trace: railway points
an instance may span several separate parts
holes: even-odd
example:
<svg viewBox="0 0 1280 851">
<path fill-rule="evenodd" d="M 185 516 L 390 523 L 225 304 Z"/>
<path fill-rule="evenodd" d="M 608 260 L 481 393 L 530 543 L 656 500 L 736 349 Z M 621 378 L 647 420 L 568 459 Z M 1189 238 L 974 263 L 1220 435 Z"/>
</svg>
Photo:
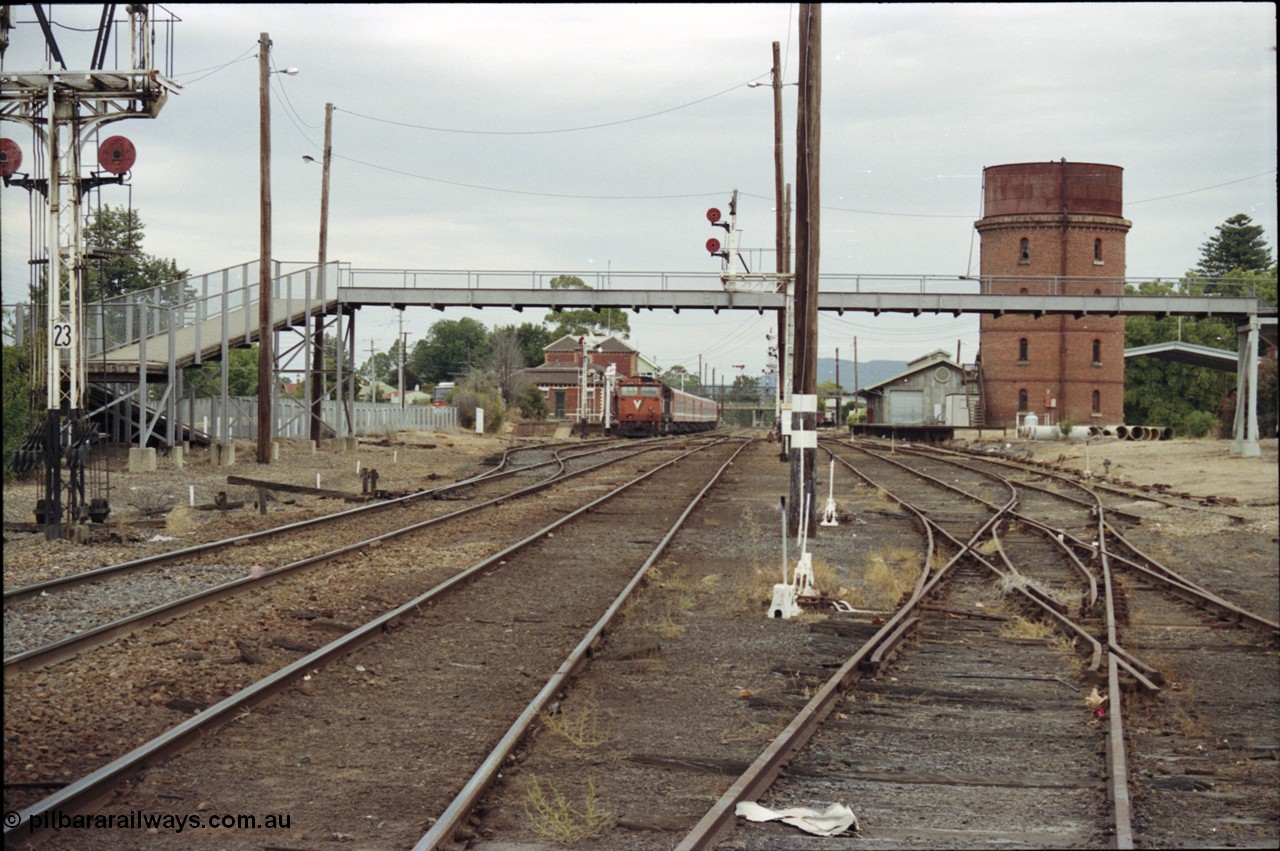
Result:
<svg viewBox="0 0 1280 851">
<path fill-rule="evenodd" d="M 393 724 L 367 709 L 328 725 L 321 714 L 382 697 L 410 721 L 435 714 L 393 697 L 461 676 L 450 695 L 486 695 L 497 730 L 510 732 L 515 749 L 503 756 L 472 715 L 453 717 L 454 745 L 491 757 L 502 778 L 479 782 L 462 818 L 443 832 L 481 849 L 491 843 L 546 843 L 530 814 L 534 787 L 581 810 L 591 792 L 598 831 L 591 843 L 657 848 L 678 843 L 835 675 L 844 698 L 827 709 L 780 779 L 748 797 L 768 806 L 847 800 L 862 828 L 857 843 L 877 847 L 992 847 L 1000 841 L 1116 847 L 1115 799 L 1128 800 L 1133 844 L 1190 836 L 1197 821 L 1248 846 L 1274 836 L 1273 732 L 1264 713 L 1278 701 L 1264 674 L 1276 663 L 1274 594 L 1245 591 L 1229 560 L 1186 559 L 1162 546 L 1156 522 L 1205 528 L 1205 546 L 1274 528 L 1274 507 L 1208 505 L 1159 490 L 1103 489 L 1058 464 L 1031 466 L 1006 457 L 845 439 L 828 445 L 853 465 L 818 483 L 840 505 L 841 526 L 821 528 L 810 542 L 817 584 L 851 600 L 847 612 L 808 613 L 785 623 L 768 619 L 764 608 L 777 573 L 779 469 L 765 441 L 745 446 L 653 562 L 614 622 L 584 646 L 584 658 L 515 732 L 518 710 L 499 713 L 494 695 L 533 674 L 502 675 L 497 666 L 517 633 L 533 646 L 557 604 L 525 583 L 518 611 L 479 601 L 452 614 L 436 603 L 400 617 L 381 638 L 324 666 L 305 665 L 304 678 L 250 709 L 226 716 L 202 744 L 131 772 L 102 812 L 242 811 L 234 786 L 192 765 L 227 766 L 226 748 L 245 749 L 250 794 L 295 817 L 286 832 L 150 834 L 135 847 L 308 847 L 340 835 L 377 847 L 423 846 L 449 801 L 402 816 L 403 802 L 423 798 L 413 778 L 427 776 L 452 751 L 405 747 Z M 216 694 L 165 709 L 184 669 L 199 666 L 248 684 L 361 623 L 356 614 L 395 611 L 392 589 L 408 590 L 391 541 L 356 558 L 387 577 L 382 589 L 321 601 L 296 600 L 289 610 L 316 615 L 294 621 L 312 640 L 265 647 L 252 636 L 223 636 L 219 651 L 167 641 L 188 616 L 90 653 L 143 648 L 164 664 L 128 663 L 135 706 L 181 726 L 214 709 Z M 474 553 L 502 520 L 542 505 L 558 518 L 649 464 L 636 458 L 601 478 L 579 477 L 507 507 L 493 506 L 436 533 L 444 557 Z M 601 504 L 587 513 L 637 545 L 652 546 L 665 535 L 641 530 L 637 518 L 676 507 L 668 498 L 647 509 Z M 76 771 L 38 773 L 32 759 L 7 771 L 9 799 L 49 797 L 77 779 Z M 732 843 L 741 847 L 810 847 L 792 827 L 742 824 L 731 818 Z M 438 671 L 397 655 L 397 643 L 428 622 L 439 624 Z M 79 663 L 70 659 L 29 680 L 51 712 L 67 712 L 55 678 Z M 953 559 L 953 574 L 909 618 L 893 614 L 922 577 L 927 584 Z M 1093 544 L 1102 529 L 1114 598 L 1127 601 L 1112 635 L 1105 618 L 1108 582 Z M 595 554 L 599 571 L 619 553 L 549 531 L 538 542 Z M 108 847 L 105 836 L 55 835 L 47 847 Z M 931 518 L 927 525 L 888 495 L 920 487 L 939 492 L 906 500 Z M 872 576 L 895 573 L 915 579 L 871 599 Z M 109 754 L 122 729 L 106 719 L 91 753 Z M 39 741 L 40 730 L 7 730 L 9 753 Z M 503 556 L 492 577 L 471 584 L 482 595 L 518 562 Z M 924 481 L 922 473 L 972 495 L 881 480 Z M 348 757 L 323 756 L 337 728 Z M 1000 511 L 995 538 L 975 533 Z M 456 643 L 464 635 L 482 641 L 473 652 Z M 348 792 L 318 793 L 338 777 Z M 691 473 L 692 456 L 671 469 Z M 927 556 L 930 535 L 940 556 Z"/>
</svg>

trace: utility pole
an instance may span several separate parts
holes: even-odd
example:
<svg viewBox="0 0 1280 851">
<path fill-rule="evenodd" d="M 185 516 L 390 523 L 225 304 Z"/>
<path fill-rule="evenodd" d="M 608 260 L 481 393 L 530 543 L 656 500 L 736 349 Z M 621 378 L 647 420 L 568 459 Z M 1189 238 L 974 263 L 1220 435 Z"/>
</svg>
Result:
<svg viewBox="0 0 1280 851">
<path fill-rule="evenodd" d="M 838 429 L 842 426 L 842 415 L 841 417 L 843 391 L 840 382 L 840 352 L 839 347 L 835 347 L 835 354 L 836 361 L 835 366 L 835 380 L 837 387 L 837 404 L 836 409 L 835 424 Z"/>
<path fill-rule="evenodd" d="M 858 404 L 860 385 L 859 386 L 858 373 L 859 365 L 858 361 L 857 340 L 856 335 L 853 339 L 854 384 L 855 408 L 855 413 L 858 409 Z"/>
<path fill-rule="evenodd" d="M 787 525 L 792 534 L 799 531 L 802 505 L 809 504 L 806 534 L 816 534 L 816 512 L 813 508 L 816 461 L 816 412 L 817 316 L 819 263 L 821 40 L 821 4 L 808 3 L 800 5 L 799 24 L 799 44 L 800 84 L 797 127 L 797 203 L 795 309 L 796 337 L 793 349 L 793 380 L 795 393 L 806 398 L 797 401 L 796 407 L 801 413 L 800 429 L 793 429 L 791 452 L 791 500 Z"/>
<path fill-rule="evenodd" d="M 407 356 L 407 332 L 403 332 L 403 311 L 401 311 L 400 318 L 400 330 L 399 334 L 400 340 L 401 356 L 399 370 L 399 392 L 402 410 L 405 410 L 405 367 Z"/>
<path fill-rule="evenodd" d="M 329 182 L 332 147 L 331 138 L 333 104 L 328 102 L 325 107 L 324 144 L 322 166 L 323 171 L 321 202 L 318 261 L 318 293 L 321 303 L 325 300 L 326 286 L 327 241 L 329 201 Z M 324 370 L 324 356 L 323 333 L 324 326 L 323 311 L 312 316 L 313 349 L 311 391 L 310 439 L 318 444 L 322 431 L 322 409 Z"/>
<path fill-rule="evenodd" d="M 260 84 L 260 229 L 258 394 L 257 417 L 257 463 L 271 464 L 272 401 L 274 348 L 272 338 L 271 261 L 270 128 L 269 86 L 270 40 L 268 33 L 260 33 L 258 52 Z"/>
<path fill-rule="evenodd" d="M 787 214 L 784 205 L 784 188 L 782 122 L 782 85 L 780 59 L 780 43 L 775 41 L 772 45 L 772 80 L 774 107 L 775 225 L 775 272 L 782 273 L 788 272 L 787 241 Z M 783 397 L 781 390 L 782 375 L 786 367 L 786 357 L 791 354 L 786 349 L 786 330 L 787 312 L 785 307 L 777 313 L 778 345 L 778 372 L 776 378 L 779 384 L 775 414 L 775 430 L 781 452 L 785 452 L 782 441 L 781 404 Z M 788 283 L 780 282 L 777 288 L 785 293 Z"/>
</svg>

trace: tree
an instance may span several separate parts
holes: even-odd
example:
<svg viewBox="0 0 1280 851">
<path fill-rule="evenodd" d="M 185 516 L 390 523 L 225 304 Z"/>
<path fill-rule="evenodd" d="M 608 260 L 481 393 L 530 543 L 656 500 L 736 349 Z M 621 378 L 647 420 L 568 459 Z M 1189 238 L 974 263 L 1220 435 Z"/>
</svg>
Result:
<svg viewBox="0 0 1280 851">
<path fill-rule="evenodd" d="M 83 290 L 83 301 L 90 302 L 185 280 L 190 271 L 178 267 L 175 261 L 146 254 L 141 250 L 145 226 L 136 210 L 106 205 L 89 216 L 83 233 L 86 250 L 90 258 Z M 172 304 L 188 300 L 192 294 L 188 292 L 163 294 L 157 303 Z"/>
<path fill-rule="evenodd" d="M 682 365 L 677 364 L 671 367 L 661 374 L 660 381 L 670 387 L 688 392 L 695 392 L 699 384 L 698 377 L 692 374 Z"/>
<path fill-rule="evenodd" d="M 228 368 L 227 391 L 229 396 L 240 397 L 256 395 L 258 379 L 258 345 L 255 343 L 248 347 L 231 349 L 228 354 Z M 185 384 L 201 395 L 221 395 L 221 360 L 207 360 L 199 366 L 185 369 L 183 375 Z"/>
<path fill-rule="evenodd" d="M 457 320 L 439 320 L 431 327 L 426 336 L 415 345 L 411 354 L 412 371 L 418 382 L 433 384 L 449 380 L 486 361 L 489 353 L 489 333 L 483 324 L 471 317 Z"/>
<path fill-rule="evenodd" d="M 465 429 L 474 427 L 477 408 L 483 409 L 485 418 L 484 429 L 488 432 L 496 432 L 504 422 L 505 409 L 495 374 L 490 370 L 477 367 L 467 371 L 449 397 L 449 403 L 457 407 L 459 422 Z"/>
<path fill-rule="evenodd" d="M 421 375 L 415 367 L 418 348 L 424 343 L 420 340 L 412 349 L 403 346 L 403 340 L 398 338 L 386 352 L 386 362 L 388 369 L 385 382 L 399 388 L 401 377 L 401 372 L 403 368 L 403 379 L 405 387 L 399 389 L 406 389 L 422 383 Z"/>
<path fill-rule="evenodd" d="M 525 365 L 530 367 L 537 366 L 543 363 L 545 359 L 545 348 L 560 337 L 554 335 L 543 323 L 523 323 L 515 329 L 516 334 L 523 356 Z"/>
<path fill-rule="evenodd" d="M 1232 375 L 1211 368 L 1159 361 L 1151 358 L 1137 358 L 1126 361 L 1124 415 L 1126 423 L 1169 426 L 1179 433 L 1194 433 L 1193 421 L 1201 420 L 1197 413 L 1214 413 L 1227 390 L 1234 384 Z M 1143 316 L 1129 316 L 1125 323 L 1125 348 L 1131 348 L 1176 340 L 1219 349 L 1236 350 L 1236 331 L 1222 320 Z M 1143 295 L 1173 295 L 1180 291 L 1177 284 L 1155 281 L 1128 288 L 1130 292 Z"/>
<path fill-rule="evenodd" d="M 2 359 L 3 375 L 2 387 L 3 393 L 3 448 L 3 467 L 5 480 L 11 475 L 11 459 L 14 451 L 20 448 L 26 440 L 33 424 L 30 419 L 31 387 L 30 381 L 31 363 L 31 351 L 28 346 L 4 346 Z"/>
<path fill-rule="evenodd" d="M 520 344 L 517 331 L 513 326 L 495 328 L 489 339 L 489 350 L 488 367 L 494 373 L 504 401 L 509 404 L 513 402 L 519 392 L 528 382 L 520 378 L 518 373 L 526 367 L 524 354 Z"/>
<path fill-rule="evenodd" d="M 1261 272 L 1273 267 L 1274 263 L 1271 250 L 1265 241 L 1263 227 L 1252 224 L 1251 218 L 1244 214 L 1236 214 L 1217 227 L 1217 233 L 1201 246 L 1201 258 L 1195 272 L 1211 279 L 1219 279 L 1236 271 L 1251 272 Z"/>
<path fill-rule="evenodd" d="M 551 332 L 554 340 L 566 335 L 574 336 L 591 335 L 614 335 L 624 338 L 630 337 L 630 325 L 625 311 L 618 308 L 588 309 L 553 311 L 545 316 L 544 321 L 552 326 Z M 561 275 L 550 280 L 549 285 L 551 289 L 571 289 L 588 290 L 593 289 L 576 276 Z"/>
</svg>

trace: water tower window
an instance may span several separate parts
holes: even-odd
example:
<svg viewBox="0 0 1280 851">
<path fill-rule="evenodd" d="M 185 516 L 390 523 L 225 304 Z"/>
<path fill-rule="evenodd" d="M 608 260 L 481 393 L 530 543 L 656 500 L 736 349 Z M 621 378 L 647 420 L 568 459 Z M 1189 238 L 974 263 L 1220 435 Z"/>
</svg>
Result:
<svg viewBox="0 0 1280 851">
<path fill-rule="evenodd" d="M 1094 339 L 1092 342 L 1092 360 L 1095 365 L 1101 365 L 1101 343 L 1100 339 Z"/>
<path fill-rule="evenodd" d="M 1102 251 L 1102 241 L 1100 238 L 1096 238 L 1094 242 L 1094 260 L 1095 264 L 1100 264 L 1103 262 Z"/>
<path fill-rule="evenodd" d="M 1024 237 L 1020 239 L 1019 260 L 1019 264 L 1028 264 L 1030 259 L 1029 244 L 1029 239 Z"/>
<path fill-rule="evenodd" d="M 1018 391 L 1018 411 L 1028 411 L 1028 391 L 1024 388 Z"/>
<path fill-rule="evenodd" d="M 1028 338 L 1019 338 L 1019 346 L 1018 361 L 1025 364 L 1028 360 L 1029 346 L 1029 342 Z"/>
<path fill-rule="evenodd" d="M 1097 414 L 1101 413 L 1101 402 L 1100 391 L 1096 389 L 1092 391 L 1092 413 Z"/>
</svg>

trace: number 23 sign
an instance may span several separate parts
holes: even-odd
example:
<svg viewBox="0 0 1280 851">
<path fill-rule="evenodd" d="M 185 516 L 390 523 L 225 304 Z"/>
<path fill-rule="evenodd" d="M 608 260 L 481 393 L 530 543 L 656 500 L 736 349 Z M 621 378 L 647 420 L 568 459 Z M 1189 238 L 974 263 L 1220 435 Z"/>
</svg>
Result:
<svg viewBox="0 0 1280 851">
<path fill-rule="evenodd" d="M 72 345 L 73 337 L 71 323 L 57 322 L 52 325 L 53 343 L 54 347 L 62 349 L 69 349 Z"/>
</svg>

